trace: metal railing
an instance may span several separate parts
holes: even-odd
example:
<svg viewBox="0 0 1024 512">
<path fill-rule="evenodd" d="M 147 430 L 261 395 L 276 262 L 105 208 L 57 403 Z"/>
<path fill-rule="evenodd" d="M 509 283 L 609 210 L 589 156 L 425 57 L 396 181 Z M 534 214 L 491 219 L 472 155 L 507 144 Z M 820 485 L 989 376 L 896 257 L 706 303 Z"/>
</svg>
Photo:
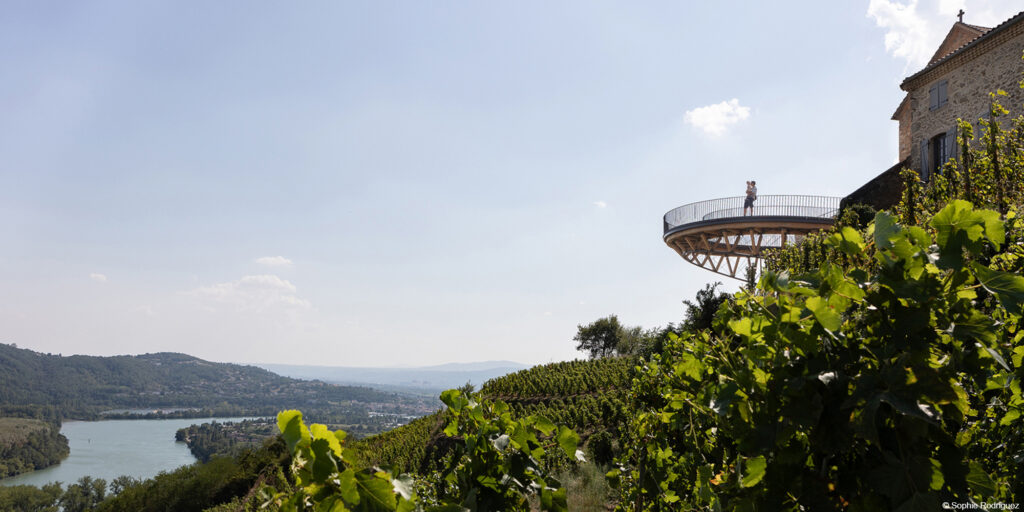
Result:
<svg viewBox="0 0 1024 512">
<path fill-rule="evenodd" d="M 747 218 L 770 217 L 788 217 L 822 219 L 831 219 L 837 215 L 841 197 L 798 195 L 761 195 L 754 201 L 753 214 Z M 714 220 L 740 218 L 744 217 L 744 195 L 703 201 L 681 206 L 666 213 L 663 220 L 665 234 L 682 226 Z"/>
</svg>

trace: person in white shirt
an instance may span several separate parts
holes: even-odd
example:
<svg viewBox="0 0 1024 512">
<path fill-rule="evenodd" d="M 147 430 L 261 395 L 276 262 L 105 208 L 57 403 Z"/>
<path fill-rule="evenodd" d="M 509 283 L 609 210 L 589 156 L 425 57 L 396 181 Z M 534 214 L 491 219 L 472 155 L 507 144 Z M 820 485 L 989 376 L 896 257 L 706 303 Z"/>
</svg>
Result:
<svg viewBox="0 0 1024 512">
<path fill-rule="evenodd" d="M 751 180 L 746 182 L 746 197 L 744 201 L 743 213 L 745 217 L 749 207 L 749 215 L 753 215 L 753 206 L 754 202 L 757 198 L 757 194 L 756 181 Z"/>
</svg>

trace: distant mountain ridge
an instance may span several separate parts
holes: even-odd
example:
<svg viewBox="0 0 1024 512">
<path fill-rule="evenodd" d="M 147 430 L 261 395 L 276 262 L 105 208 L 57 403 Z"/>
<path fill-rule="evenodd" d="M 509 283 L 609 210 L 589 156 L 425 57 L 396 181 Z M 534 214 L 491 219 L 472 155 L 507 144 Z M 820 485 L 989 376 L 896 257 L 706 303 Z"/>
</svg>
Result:
<svg viewBox="0 0 1024 512">
<path fill-rule="evenodd" d="M 285 377 L 254 366 L 210 362 L 181 353 L 162 353 L 105 357 L 76 355 L 64 356 L 40 353 L 0 343 L 0 413 L 27 406 L 57 408 L 67 417 L 90 417 L 104 410 L 120 408 L 158 408 L 187 407 L 247 414 L 274 414 L 283 408 L 308 407 L 325 411 L 350 411 L 355 407 L 364 410 L 375 404 L 389 404 L 400 400 L 395 394 L 359 386 L 340 386 Z"/>
<path fill-rule="evenodd" d="M 426 392 L 437 392 L 461 386 L 469 382 L 478 387 L 488 380 L 528 368 L 529 365 L 508 361 L 486 361 L 469 363 L 450 363 L 431 366 L 407 368 L 319 366 L 311 365 L 261 364 L 256 365 L 280 375 L 303 379 L 315 379 L 333 383 L 355 385 L 368 385 L 382 388 Z"/>
</svg>

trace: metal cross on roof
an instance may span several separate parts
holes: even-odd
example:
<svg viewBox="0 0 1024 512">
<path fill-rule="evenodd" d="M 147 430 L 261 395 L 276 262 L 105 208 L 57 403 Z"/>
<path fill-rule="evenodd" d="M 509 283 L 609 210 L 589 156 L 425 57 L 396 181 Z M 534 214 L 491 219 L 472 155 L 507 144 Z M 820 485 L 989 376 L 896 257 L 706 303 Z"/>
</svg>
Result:
<svg viewBox="0 0 1024 512">
<path fill-rule="evenodd" d="M 965 13 L 963 9 L 960 9 L 958 13 L 958 18 L 960 23 L 963 23 L 963 17 Z"/>
</svg>

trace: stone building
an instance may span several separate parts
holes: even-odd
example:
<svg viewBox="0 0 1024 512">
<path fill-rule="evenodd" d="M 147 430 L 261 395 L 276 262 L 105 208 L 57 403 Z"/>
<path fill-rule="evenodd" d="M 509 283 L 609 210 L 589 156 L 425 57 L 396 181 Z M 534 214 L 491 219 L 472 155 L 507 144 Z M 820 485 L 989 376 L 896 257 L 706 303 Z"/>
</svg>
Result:
<svg viewBox="0 0 1024 512">
<path fill-rule="evenodd" d="M 956 153 L 957 118 L 976 123 L 988 115 L 990 101 L 989 94 L 1001 89 L 1010 95 L 998 100 L 1015 115 L 1020 115 L 1024 97 L 1020 84 L 1024 76 L 1024 11 L 993 28 L 982 27 L 963 23 L 961 10 L 961 21 L 956 22 L 926 66 L 903 81 L 899 87 L 907 93 L 891 118 L 899 122 L 899 163 L 866 184 L 845 199 L 846 203 L 865 203 L 880 207 L 888 207 L 898 202 L 900 193 L 899 170 L 905 167 L 917 170 L 925 181 Z"/>
</svg>

